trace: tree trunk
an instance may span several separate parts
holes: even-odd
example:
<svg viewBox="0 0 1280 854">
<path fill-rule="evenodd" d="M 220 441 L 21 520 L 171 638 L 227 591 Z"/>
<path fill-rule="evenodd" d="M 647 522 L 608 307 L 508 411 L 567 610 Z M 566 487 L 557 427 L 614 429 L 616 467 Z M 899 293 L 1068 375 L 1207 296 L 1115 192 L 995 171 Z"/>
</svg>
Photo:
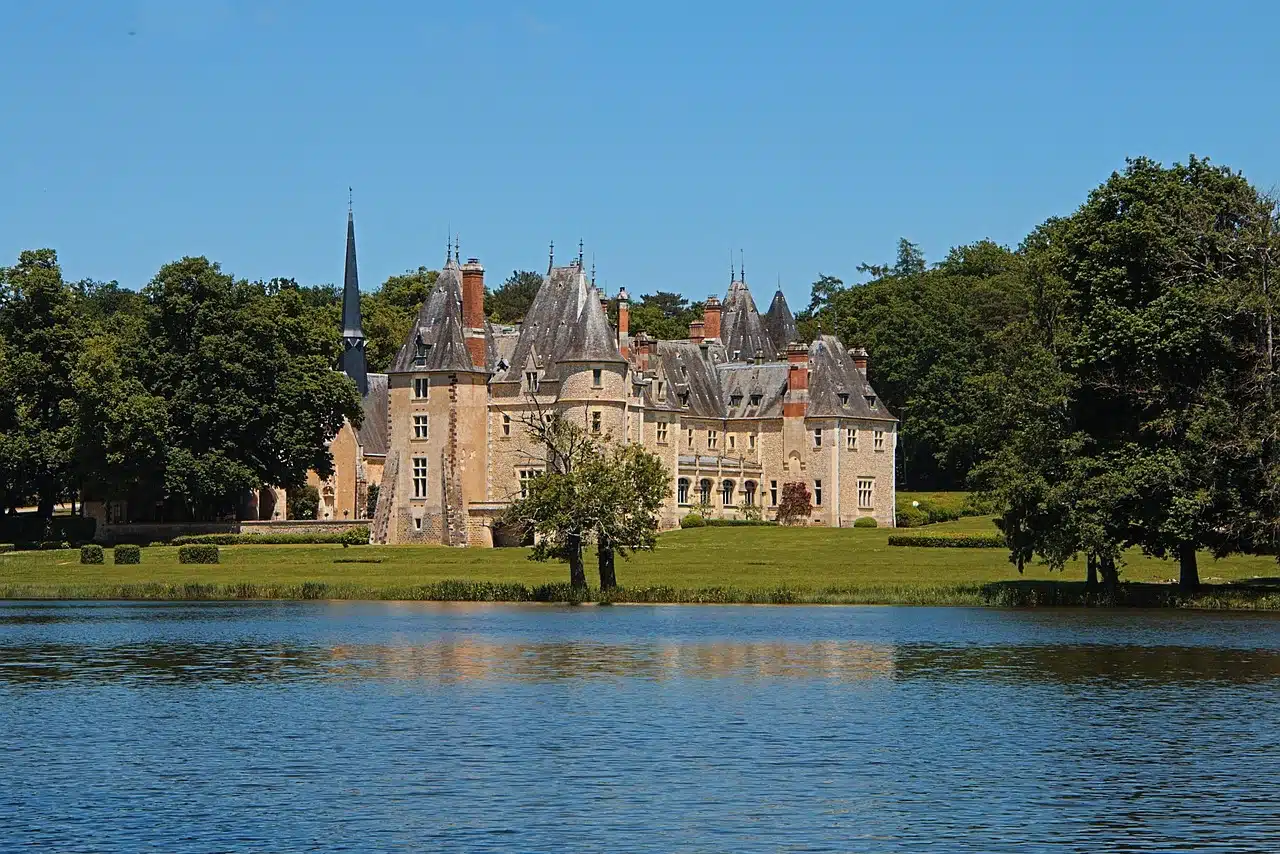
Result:
<svg viewBox="0 0 1280 854">
<path fill-rule="evenodd" d="M 1090 553 L 1087 557 L 1087 567 L 1086 590 L 1090 592 L 1094 591 L 1097 587 L 1098 583 L 1097 564 L 1097 555 Z"/>
<path fill-rule="evenodd" d="M 617 587 L 615 568 L 615 551 L 607 541 L 602 539 L 598 543 L 597 553 L 600 582 L 601 591 L 611 590 Z"/>
<path fill-rule="evenodd" d="M 568 535 L 569 553 L 568 561 L 570 572 L 570 582 L 572 587 L 578 589 L 585 589 L 587 585 L 582 550 L 581 536 L 575 535 Z"/>
<path fill-rule="evenodd" d="M 1180 568 L 1179 583 L 1180 590 L 1184 592 L 1194 592 L 1200 585 L 1198 574 L 1197 555 L 1195 545 L 1191 543 L 1181 543 L 1178 548 L 1178 556 Z"/>
<path fill-rule="evenodd" d="M 1108 594 L 1114 596 L 1118 590 L 1118 571 L 1116 566 L 1114 557 L 1109 555 L 1103 555 L 1099 562 L 1099 568 L 1104 588 Z"/>
</svg>

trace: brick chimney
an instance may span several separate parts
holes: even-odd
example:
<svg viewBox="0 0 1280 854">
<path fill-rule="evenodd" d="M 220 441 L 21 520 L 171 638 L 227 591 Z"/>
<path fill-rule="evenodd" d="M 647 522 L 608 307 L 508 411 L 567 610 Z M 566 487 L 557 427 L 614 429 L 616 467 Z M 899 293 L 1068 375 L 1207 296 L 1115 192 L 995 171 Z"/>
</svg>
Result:
<svg viewBox="0 0 1280 854">
<path fill-rule="evenodd" d="M 624 288 L 619 290 L 618 297 L 618 342 L 620 350 L 624 359 L 630 359 L 631 344 L 629 336 L 629 295 Z"/>
<path fill-rule="evenodd" d="M 705 338 L 719 340 L 721 332 L 721 323 L 722 307 L 718 298 L 713 295 L 708 298 L 704 305 L 704 332 Z"/>
<path fill-rule="evenodd" d="M 482 370 L 486 368 L 487 358 L 484 330 L 485 321 L 484 308 L 484 268 L 475 258 L 471 258 L 461 267 L 462 287 L 462 309 L 463 333 L 469 355 L 474 366 Z"/>
<path fill-rule="evenodd" d="M 689 326 L 689 339 L 694 343 L 701 344 L 705 337 L 704 332 L 704 321 L 700 320 L 693 320 Z"/>
<path fill-rule="evenodd" d="M 859 347 L 853 351 L 852 355 L 855 366 L 865 377 L 867 373 L 868 363 L 868 354 L 865 348 Z"/>
<path fill-rule="evenodd" d="M 804 343 L 794 342 L 787 346 L 788 376 L 787 390 L 784 397 L 783 410 L 784 417 L 804 417 L 807 412 L 809 372 L 809 361 L 808 348 Z"/>
<path fill-rule="evenodd" d="M 652 340 L 643 330 L 636 335 L 634 343 L 635 347 L 636 361 L 637 365 L 641 371 L 648 371 L 650 366 L 650 356 L 653 351 L 653 345 Z"/>
</svg>

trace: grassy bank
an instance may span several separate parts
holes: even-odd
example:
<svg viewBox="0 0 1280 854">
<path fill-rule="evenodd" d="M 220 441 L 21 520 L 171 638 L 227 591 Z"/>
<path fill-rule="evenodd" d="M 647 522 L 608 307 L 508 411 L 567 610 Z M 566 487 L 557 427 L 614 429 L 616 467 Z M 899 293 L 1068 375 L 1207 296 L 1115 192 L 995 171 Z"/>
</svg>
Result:
<svg viewBox="0 0 1280 854">
<path fill-rule="evenodd" d="M 764 527 L 684 529 L 663 535 L 658 551 L 618 563 L 621 590 L 603 599 L 621 602 L 685 602 L 1059 605 L 1085 603 L 1082 565 L 1058 574 L 1032 567 L 1020 577 L 1002 550 L 889 547 L 887 529 L 793 529 Z M 524 549 L 483 550 L 420 546 L 344 548 L 338 545 L 224 546 L 218 566 L 179 565 L 176 548 L 146 548 L 141 565 L 80 566 L 76 551 L 26 552 L 0 555 L 0 598 L 107 599 L 380 599 L 512 601 L 564 601 L 575 597 L 563 583 L 568 573 L 563 565 L 530 563 Z M 1170 584 L 1178 571 L 1173 564 L 1132 554 L 1123 572 L 1127 583 L 1117 604 L 1280 609 L 1280 588 L 1270 585 L 1280 573 L 1271 557 L 1239 557 L 1202 563 L 1202 577 L 1210 586 L 1198 598 L 1182 600 Z M 928 529 L 932 533 L 992 531 L 989 518 L 969 518 Z M 588 599 L 603 598 L 593 590 Z"/>
</svg>

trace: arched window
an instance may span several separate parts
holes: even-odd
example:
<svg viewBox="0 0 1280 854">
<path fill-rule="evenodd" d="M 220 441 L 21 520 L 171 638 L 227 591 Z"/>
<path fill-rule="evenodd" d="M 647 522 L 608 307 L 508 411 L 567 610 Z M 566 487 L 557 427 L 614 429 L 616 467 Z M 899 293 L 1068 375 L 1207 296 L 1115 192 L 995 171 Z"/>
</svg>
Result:
<svg viewBox="0 0 1280 854">
<path fill-rule="evenodd" d="M 700 495 L 701 503 L 706 504 L 711 504 L 712 482 L 710 479 L 704 479 L 700 481 Z"/>
<path fill-rule="evenodd" d="M 734 480 L 725 479 L 721 485 L 721 494 L 723 506 L 734 506 Z"/>
<path fill-rule="evenodd" d="M 752 506 L 755 504 L 756 482 L 751 480 L 746 480 L 743 485 L 743 504 L 746 506 Z"/>
<path fill-rule="evenodd" d="M 689 493 L 690 481 L 686 478 L 680 478 L 677 482 L 677 500 L 679 505 L 685 505 L 689 503 Z"/>
</svg>

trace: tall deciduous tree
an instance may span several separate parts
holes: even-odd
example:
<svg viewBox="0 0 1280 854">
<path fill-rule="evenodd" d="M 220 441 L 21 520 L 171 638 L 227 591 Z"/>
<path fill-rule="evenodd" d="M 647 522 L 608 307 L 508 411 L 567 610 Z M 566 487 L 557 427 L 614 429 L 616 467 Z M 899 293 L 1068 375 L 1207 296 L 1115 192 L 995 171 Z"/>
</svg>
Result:
<svg viewBox="0 0 1280 854">
<path fill-rule="evenodd" d="M 8 423 L 0 423 L 0 452 L 8 458 L 0 467 L 15 477 L 7 489 L 10 501 L 27 495 L 37 500 L 41 516 L 51 518 L 57 500 L 70 494 L 73 488 L 73 460 L 76 443 L 76 413 L 72 377 L 80 352 L 85 328 L 75 293 L 63 280 L 55 251 L 48 249 L 21 252 L 16 266 L 0 269 L 0 337 L 6 345 L 4 380 L 10 400 L 0 414 Z"/>
<path fill-rule="evenodd" d="M 364 330 L 366 337 L 366 355 L 369 371 L 384 372 L 391 364 L 413 325 L 414 318 L 438 279 L 438 271 L 420 267 L 416 270 L 389 277 L 376 292 L 362 294 L 361 306 Z"/>
<path fill-rule="evenodd" d="M 501 323 L 515 323 L 523 320 L 539 289 L 543 283 L 543 277 L 536 272 L 515 270 L 497 289 L 486 295 L 485 307 L 491 320 Z"/>
</svg>

